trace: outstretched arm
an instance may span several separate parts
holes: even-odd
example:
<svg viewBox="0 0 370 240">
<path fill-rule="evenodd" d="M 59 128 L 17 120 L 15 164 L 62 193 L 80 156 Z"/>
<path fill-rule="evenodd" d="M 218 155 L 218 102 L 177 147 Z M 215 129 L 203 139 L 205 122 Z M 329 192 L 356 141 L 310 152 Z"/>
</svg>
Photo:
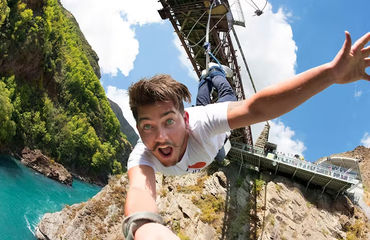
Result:
<svg viewBox="0 0 370 240">
<path fill-rule="evenodd" d="M 158 213 L 156 205 L 156 195 L 155 174 L 153 168 L 145 165 L 141 165 L 134 167 L 130 168 L 128 172 L 128 176 L 130 185 L 127 195 L 125 206 L 125 215 L 128 216 L 138 212 L 149 212 Z M 134 235 L 136 240 L 179 240 L 179 238 L 166 227 L 158 223 L 146 223 L 137 229 Z"/>
<path fill-rule="evenodd" d="M 268 87 L 257 93 L 249 99 L 242 101 L 230 103 L 228 109 L 228 121 L 231 128 L 233 129 L 272 119 L 292 110 L 313 96 L 335 83 L 341 84 L 353 82 L 362 79 L 370 81 L 370 77 L 366 72 L 366 68 L 370 66 L 370 47 L 363 48 L 370 41 L 370 32 L 361 37 L 351 48 L 351 38 L 348 32 L 345 32 L 346 38 L 343 46 L 334 59 L 330 62 L 309 70 L 293 77 L 293 78 L 281 83 Z"/>
<path fill-rule="evenodd" d="M 125 215 L 127 216 L 140 211 L 146 211 L 153 212 L 157 213 L 157 209 L 155 201 L 156 194 L 155 177 L 154 170 L 150 167 L 145 165 L 141 165 L 130 168 L 128 172 L 129 185 L 129 189 L 127 195 L 125 206 Z"/>
</svg>

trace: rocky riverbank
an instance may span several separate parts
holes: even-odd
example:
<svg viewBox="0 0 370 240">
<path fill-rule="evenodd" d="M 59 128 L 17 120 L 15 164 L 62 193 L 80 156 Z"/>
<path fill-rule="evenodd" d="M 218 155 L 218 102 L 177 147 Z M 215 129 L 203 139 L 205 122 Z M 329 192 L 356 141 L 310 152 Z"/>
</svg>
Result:
<svg viewBox="0 0 370 240">
<path fill-rule="evenodd" d="M 72 185 L 73 179 L 71 173 L 68 172 L 68 170 L 58 163 L 46 156 L 39 150 L 31 150 L 27 147 L 22 150 L 21 155 L 21 162 L 26 166 L 33 169 L 50 178 L 67 185 Z"/>
</svg>

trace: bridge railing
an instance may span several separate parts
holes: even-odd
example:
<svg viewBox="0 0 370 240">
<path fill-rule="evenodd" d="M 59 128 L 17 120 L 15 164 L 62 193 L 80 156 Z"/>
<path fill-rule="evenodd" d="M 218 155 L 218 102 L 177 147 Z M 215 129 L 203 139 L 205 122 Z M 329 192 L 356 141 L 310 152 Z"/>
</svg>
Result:
<svg viewBox="0 0 370 240">
<path fill-rule="evenodd" d="M 326 165 L 318 165 L 310 162 L 304 161 L 294 158 L 288 157 L 277 153 L 275 161 L 282 162 L 289 165 L 314 172 L 333 177 L 334 178 L 347 181 L 355 184 L 359 180 L 357 180 L 355 175 L 351 174 L 338 170 L 334 170 L 335 165 L 330 166 Z"/>
<path fill-rule="evenodd" d="M 275 153 L 271 155 L 266 155 L 263 149 L 258 147 L 254 147 L 249 145 L 237 142 L 232 143 L 233 148 L 266 158 L 270 159 L 270 160 L 283 163 L 291 166 L 325 175 L 338 179 L 343 180 L 355 184 L 359 181 L 358 178 L 358 174 L 355 172 L 348 172 L 348 169 L 341 168 L 335 165 L 325 164 L 326 165 L 320 164 L 316 164 L 302 160 L 279 153 Z"/>
</svg>

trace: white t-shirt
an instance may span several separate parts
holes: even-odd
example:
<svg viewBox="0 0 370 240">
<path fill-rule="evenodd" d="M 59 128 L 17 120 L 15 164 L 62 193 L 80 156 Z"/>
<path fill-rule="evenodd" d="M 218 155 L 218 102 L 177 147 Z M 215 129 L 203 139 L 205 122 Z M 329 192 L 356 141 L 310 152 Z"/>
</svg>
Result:
<svg viewBox="0 0 370 240">
<path fill-rule="evenodd" d="M 166 167 L 148 150 L 140 139 L 131 153 L 128 160 L 127 169 L 140 165 L 147 165 L 152 167 L 156 172 L 160 172 L 166 175 L 178 175 L 198 172 L 207 166 L 213 161 L 219 150 L 223 146 L 226 136 L 226 132 L 231 131 L 227 119 L 227 112 L 228 102 L 223 102 L 201 106 L 192 107 L 184 109 L 189 113 L 189 123 L 190 133 L 185 153 L 180 161 L 175 166 Z"/>
</svg>

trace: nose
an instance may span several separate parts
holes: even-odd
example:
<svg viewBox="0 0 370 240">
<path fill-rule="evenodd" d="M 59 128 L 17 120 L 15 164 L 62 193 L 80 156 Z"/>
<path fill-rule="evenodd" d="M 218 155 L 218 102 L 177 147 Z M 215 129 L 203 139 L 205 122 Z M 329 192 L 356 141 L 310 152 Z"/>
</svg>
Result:
<svg viewBox="0 0 370 240">
<path fill-rule="evenodd" d="M 161 143 L 162 143 L 166 142 L 167 138 L 167 132 L 165 128 L 159 127 L 161 128 L 158 128 L 156 135 L 156 142 Z"/>
</svg>

